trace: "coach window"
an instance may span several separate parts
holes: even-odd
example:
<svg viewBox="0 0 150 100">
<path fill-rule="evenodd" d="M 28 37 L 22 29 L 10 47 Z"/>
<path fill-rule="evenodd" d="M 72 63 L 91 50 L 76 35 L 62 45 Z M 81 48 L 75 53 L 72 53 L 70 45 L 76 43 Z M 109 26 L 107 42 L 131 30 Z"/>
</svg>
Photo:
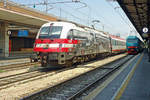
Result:
<svg viewBox="0 0 150 100">
<path fill-rule="evenodd" d="M 114 44 L 114 43 L 113 39 L 111 39 L 112 41 L 111 42 L 113 46 Z"/>
<path fill-rule="evenodd" d="M 114 45 L 116 45 L 117 44 L 115 39 L 114 41 Z"/>
<path fill-rule="evenodd" d="M 115 44 L 115 40 L 112 40 L 113 44 L 114 46 Z"/>
</svg>

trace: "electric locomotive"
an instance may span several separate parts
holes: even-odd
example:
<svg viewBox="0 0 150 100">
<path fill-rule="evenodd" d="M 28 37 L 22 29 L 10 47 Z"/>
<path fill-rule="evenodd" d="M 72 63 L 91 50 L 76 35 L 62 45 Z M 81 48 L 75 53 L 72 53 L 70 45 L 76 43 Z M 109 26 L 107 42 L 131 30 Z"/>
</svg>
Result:
<svg viewBox="0 0 150 100">
<path fill-rule="evenodd" d="M 143 51 L 144 45 L 144 43 L 136 36 L 128 36 L 126 40 L 126 49 L 127 47 L 128 54 L 137 54 Z"/>
<path fill-rule="evenodd" d="M 34 46 L 34 50 L 40 57 L 41 64 L 43 67 L 49 65 L 53 65 L 70 66 L 74 63 L 78 62 L 82 62 L 87 61 L 96 57 L 103 54 L 108 54 L 112 53 L 112 50 L 111 37 L 107 34 L 101 31 L 96 30 L 92 28 L 81 25 L 75 23 L 69 22 L 50 22 L 45 24 L 40 28 L 40 29 L 37 35 Z"/>
</svg>

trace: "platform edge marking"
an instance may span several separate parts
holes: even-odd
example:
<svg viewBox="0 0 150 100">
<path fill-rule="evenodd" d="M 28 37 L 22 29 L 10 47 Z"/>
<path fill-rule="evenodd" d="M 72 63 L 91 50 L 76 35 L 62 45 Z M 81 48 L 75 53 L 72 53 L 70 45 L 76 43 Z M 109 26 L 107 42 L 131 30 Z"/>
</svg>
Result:
<svg viewBox="0 0 150 100">
<path fill-rule="evenodd" d="M 111 100 L 120 100 L 121 97 L 125 90 L 133 75 L 137 67 L 141 61 L 144 55 L 143 52 L 142 54 L 138 60 L 137 63 L 134 64 L 133 67 L 127 76 L 118 90 Z"/>
<path fill-rule="evenodd" d="M 109 85 L 121 72 L 127 67 L 122 67 L 121 70 L 118 70 L 117 73 L 114 74 L 108 78 L 108 79 L 95 89 L 89 94 L 85 97 L 84 96 L 83 100 L 92 100 L 101 92 L 102 92 L 105 87 L 107 87 L 107 85 Z M 134 59 L 138 56 L 133 57 L 130 61 L 129 59 L 129 61 L 127 65 L 128 65 L 134 60 L 136 60 Z M 124 66 L 124 65 L 123 64 L 123 66 Z"/>
</svg>

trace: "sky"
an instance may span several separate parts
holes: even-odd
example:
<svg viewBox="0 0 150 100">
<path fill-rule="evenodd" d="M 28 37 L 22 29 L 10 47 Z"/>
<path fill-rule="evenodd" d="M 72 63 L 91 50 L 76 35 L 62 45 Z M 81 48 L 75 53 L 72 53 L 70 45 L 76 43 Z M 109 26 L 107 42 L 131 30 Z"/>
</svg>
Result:
<svg viewBox="0 0 150 100">
<path fill-rule="evenodd" d="M 121 35 L 119 36 L 125 39 L 128 35 L 139 35 L 136 31 L 134 27 L 127 17 L 124 12 L 120 7 L 117 2 L 114 2 L 110 0 L 76 0 L 81 2 L 72 2 L 72 0 L 10 0 L 17 3 L 18 3 L 22 5 L 25 5 L 34 9 L 38 10 L 45 12 L 46 12 L 46 5 L 39 5 L 47 1 L 49 3 L 48 5 L 48 9 L 47 13 L 57 16 L 61 18 L 69 20 L 88 26 L 94 25 L 96 29 L 101 30 L 113 35 Z M 91 22 L 94 20 L 98 20 L 100 22 L 94 22 L 96 23 Z M 34 4 L 35 4 L 35 8 L 34 8 Z"/>
</svg>

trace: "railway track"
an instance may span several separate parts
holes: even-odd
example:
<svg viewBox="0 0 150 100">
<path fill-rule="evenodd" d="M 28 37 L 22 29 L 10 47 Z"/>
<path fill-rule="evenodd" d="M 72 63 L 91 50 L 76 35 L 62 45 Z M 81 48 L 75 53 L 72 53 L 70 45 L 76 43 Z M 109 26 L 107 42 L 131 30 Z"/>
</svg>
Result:
<svg viewBox="0 0 150 100">
<path fill-rule="evenodd" d="M 53 99 L 58 100 L 75 100 L 77 98 L 87 90 L 92 87 L 99 81 L 101 81 L 113 73 L 126 63 L 129 60 L 134 56 L 128 56 L 118 60 L 112 63 L 105 65 L 102 67 L 97 68 L 88 72 L 68 80 L 67 80 L 64 82 L 40 91 L 40 92 L 35 93 L 29 96 L 22 98 L 21 100 L 53 100 Z"/>
<path fill-rule="evenodd" d="M 68 68 L 62 69 L 59 68 L 59 70 L 55 68 L 56 69 L 52 69 L 52 70 L 48 72 L 46 71 L 42 71 L 42 69 L 41 69 L 37 71 L 26 72 L 12 75 L 7 76 L 3 77 L 0 77 L 0 90 L 3 89 L 7 88 L 13 85 L 18 84 L 24 83 L 35 80 L 46 77 L 51 76 L 60 72 L 70 69 L 74 68 L 72 67 Z"/>
<path fill-rule="evenodd" d="M 33 63 L 29 62 L 20 63 L 16 62 L 12 62 L 15 64 L 1 65 L 0 68 L 0 72 L 4 72 L 2 71 L 6 72 L 4 71 L 10 71 L 20 69 L 28 68 L 32 66 L 38 66 L 42 65 L 38 62 L 31 62 Z M 103 59 L 109 56 L 107 54 L 107 56 L 99 58 L 97 60 Z M 95 59 L 93 60 L 92 60 L 89 62 L 93 61 L 97 61 Z M 115 56 L 113 55 L 112 55 L 110 56 Z M 6 61 L 5 63 L 7 63 Z M 84 63 L 86 63 L 85 61 Z"/>
<path fill-rule="evenodd" d="M 57 71 L 54 69 L 53 71 L 47 72 L 41 72 L 37 69 L 38 70 L 28 72 L 28 71 L 26 72 L 15 74 L 2 77 L 0 77 L 0 89 L 4 89 L 4 88 L 12 86 L 12 85 L 17 83 L 18 82 L 22 83 L 21 82 L 21 81 L 26 82 L 35 80 L 40 78 L 47 77 L 49 76 L 57 73 L 60 72 L 70 69 L 72 69 L 77 65 L 73 65 L 75 66 L 69 68 L 65 68 L 62 70 Z M 29 66 L 31 67 L 33 65 L 39 65 L 39 63 L 23 63 L 21 64 L 14 64 L 5 66 L 1 66 L 0 69 L 1 70 L 6 70 L 4 71 L 8 70 L 19 69 L 25 68 L 29 68 Z"/>
<path fill-rule="evenodd" d="M 129 60 L 135 56 L 132 56 L 126 59 L 123 59 L 123 61 L 121 61 L 115 65 L 112 66 L 114 67 L 106 67 L 108 66 L 102 68 L 104 69 L 108 69 L 108 71 L 107 71 L 102 75 L 99 77 L 95 78 L 95 80 L 94 80 L 83 88 L 81 89 L 77 92 L 68 98 L 68 100 L 73 100 L 81 98 L 79 99 L 83 98 L 81 96 L 83 95 L 84 97 L 84 94 L 88 91 L 93 88 L 95 89 L 94 86 L 95 88 L 97 83 L 99 86 L 99 83 L 103 83 L 102 82 L 106 80 L 104 79 L 106 79 L 115 72 L 120 69 L 121 66 L 123 65 Z"/>
<path fill-rule="evenodd" d="M 40 65 L 39 62 L 32 63 L 28 62 L 27 63 L 23 63 L 13 64 L 8 65 L 0 66 L 0 70 L 3 71 L 11 71 L 9 70 L 13 71 L 11 70 L 21 69 L 28 68 L 35 65 Z"/>
</svg>

